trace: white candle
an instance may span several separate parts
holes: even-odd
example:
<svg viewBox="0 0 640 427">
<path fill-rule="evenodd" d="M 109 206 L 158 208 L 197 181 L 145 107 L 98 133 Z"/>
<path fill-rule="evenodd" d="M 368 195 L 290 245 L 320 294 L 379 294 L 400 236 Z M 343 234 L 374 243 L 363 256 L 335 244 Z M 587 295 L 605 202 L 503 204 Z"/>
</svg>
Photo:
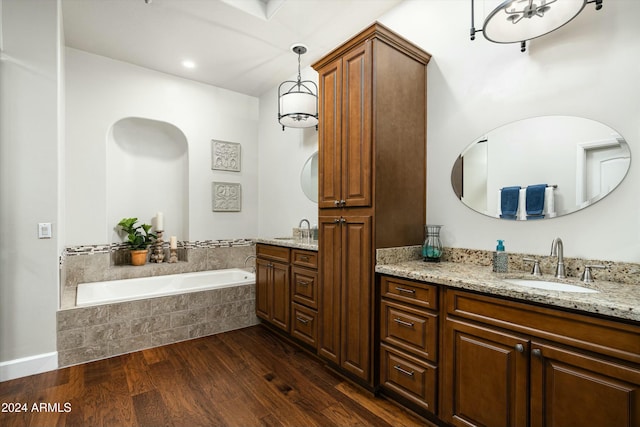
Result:
<svg viewBox="0 0 640 427">
<path fill-rule="evenodd" d="M 163 221 L 163 213 L 161 212 L 157 212 L 156 219 L 156 231 L 162 231 L 164 230 Z"/>
<path fill-rule="evenodd" d="M 177 240 L 176 236 L 171 236 L 170 239 L 170 248 L 173 249 L 177 249 Z"/>
</svg>

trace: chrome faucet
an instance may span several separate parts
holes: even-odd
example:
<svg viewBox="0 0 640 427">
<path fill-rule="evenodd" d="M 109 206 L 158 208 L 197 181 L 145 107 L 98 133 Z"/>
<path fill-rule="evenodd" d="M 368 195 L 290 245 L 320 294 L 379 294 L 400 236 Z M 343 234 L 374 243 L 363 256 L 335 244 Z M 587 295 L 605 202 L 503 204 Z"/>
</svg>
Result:
<svg viewBox="0 0 640 427">
<path fill-rule="evenodd" d="M 301 228 L 303 223 L 306 222 L 307 226 L 306 237 L 304 233 L 302 235 L 303 240 L 305 238 L 309 239 L 311 236 L 311 229 L 309 220 L 305 218 L 303 218 L 299 223 L 298 229 L 299 228 Z"/>
<path fill-rule="evenodd" d="M 563 244 L 562 240 L 557 236 L 552 242 L 551 251 L 551 256 L 557 256 L 557 263 L 555 275 L 556 278 L 565 278 L 565 270 L 563 254 Z"/>
<path fill-rule="evenodd" d="M 246 270 L 247 266 L 247 263 L 251 258 L 256 259 L 257 259 L 255 255 L 248 255 L 244 262 L 244 267 Z M 255 273 L 256 271 L 255 267 L 256 266 L 252 267 L 252 272 Z"/>
</svg>

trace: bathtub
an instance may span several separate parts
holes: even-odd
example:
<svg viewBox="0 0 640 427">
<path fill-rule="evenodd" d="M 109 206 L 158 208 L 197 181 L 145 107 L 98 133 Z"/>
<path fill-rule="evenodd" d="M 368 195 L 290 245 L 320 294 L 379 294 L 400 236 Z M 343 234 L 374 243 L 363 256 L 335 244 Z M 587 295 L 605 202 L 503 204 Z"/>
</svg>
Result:
<svg viewBox="0 0 640 427">
<path fill-rule="evenodd" d="M 78 284 L 77 288 L 76 307 L 84 307 L 165 296 L 250 284 L 255 283 L 255 274 L 241 269 L 224 269 L 217 270 L 129 279 Z"/>
</svg>

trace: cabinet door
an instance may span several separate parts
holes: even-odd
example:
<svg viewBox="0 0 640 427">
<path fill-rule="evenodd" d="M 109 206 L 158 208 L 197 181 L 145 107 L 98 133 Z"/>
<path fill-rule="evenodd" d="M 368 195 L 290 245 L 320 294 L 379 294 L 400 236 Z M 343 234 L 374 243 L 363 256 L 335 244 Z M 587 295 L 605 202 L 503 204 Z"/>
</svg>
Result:
<svg viewBox="0 0 640 427">
<path fill-rule="evenodd" d="M 365 380 L 370 382 L 371 360 L 373 288 L 372 273 L 373 269 L 372 260 L 372 222 L 370 216 L 353 217 L 345 216 L 342 223 L 342 284 L 341 297 L 342 301 L 341 350 L 341 367 Z"/>
<path fill-rule="evenodd" d="M 319 70 L 319 166 L 318 171 L 319 175 L 318 202 L 319 208 L 327 208 L 336 207 L 338 202 L 341 198 L 341 119 L 342 97 L 342 60 L 339 58 Z"/>
<path fill-rule="evenodd" d="M 531 346 L 532 350 L 531 363 L 531 427 L 553 427 L 612 426 L 623 427 L 640 426 L 640 369 L 637 365 L 633 367 L 617 363 L 575 350 L 571 350 L 548 344 L 534 342 Z"/>
<path fill-rule="evenodd" d="M 529 344 L 526 339 L 517 335 L 447 318 L 445 326 L 443 369 L 442 417 L 454 426 L 490 426 L 495 427 L 528 426 L 528 356 Z"/>
<path fill-rule="evenodd" d="M 342 253 L 341 249 L 342 227 L 337 216 L 319 216 L 319 277 L 320 281 L 319 298 L 319 308 L 318 349 L 319 355 L 338 365 L 340 354 L 341 294 L 341 259 Z"/>
<path fill-rule="evenodd" d="M 256 315 L 262 319 L 270 321 L 270 302 L 269 304 L 270 296 L 269 283 L 271 270 L 269 266 L 271 262 L 257 257 L 256 262 Z"/>
<path fill-rule="evenodd" d="M 275 325 L 289 333 L 290 305 L 290 292 L 289 269 L 289 265 L 280 263 L 272 262 L 271 267 L 272 280 L 271 287 L 271 322 Z"/>
<path fill-rule="evenodd" d="M 347 207 L 366 206 L 371 206 L 372 179 L 372 66 L 370 42 L 365 42 L 360 46 L 350 51 L 343 58 L 343 91 L 342 124 L 342 189 L 341 193 Z"/>
</svg>

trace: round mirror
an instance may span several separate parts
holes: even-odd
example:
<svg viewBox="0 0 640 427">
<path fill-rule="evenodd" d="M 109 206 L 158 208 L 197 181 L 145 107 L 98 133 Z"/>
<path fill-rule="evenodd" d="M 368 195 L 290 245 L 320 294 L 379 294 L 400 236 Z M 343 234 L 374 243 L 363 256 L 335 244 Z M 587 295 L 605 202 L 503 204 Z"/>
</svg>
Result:
<svg viewBox="0 0 640 427">
<path fill-rule="evenodd" d="M 318 153 L 316 152 L 310 156 L 303 166 L 301 174 L 301 184 L 304 194 L 313 202 L 318 202 Z"/>
<path fill-rule="evenodd" d="M 497 218 L 516 220 L 546 219 L 568 214 L 589 206 L 609 194 L 622 182 L 630 166 L 630 149 L 623 137 L 614 130 L 599 122 L 579 117 L 563 116 L 545 116 L 526 119 L 507 124 L 491 131 L 477 139 L 460 154 L 453 167 L 451 179 L 455 194 L 465 205 L 482 214 Z"/>
</svg>

